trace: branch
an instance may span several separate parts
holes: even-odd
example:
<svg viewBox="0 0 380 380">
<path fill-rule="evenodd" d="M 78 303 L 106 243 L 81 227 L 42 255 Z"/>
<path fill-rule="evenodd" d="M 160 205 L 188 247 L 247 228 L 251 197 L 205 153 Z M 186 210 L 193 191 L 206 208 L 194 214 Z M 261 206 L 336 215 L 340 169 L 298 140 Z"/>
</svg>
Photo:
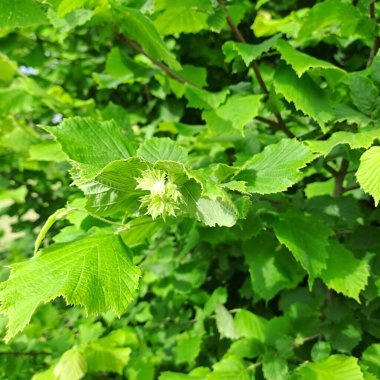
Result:
<svg viewBox="0 0 380 380">
<path fill-rule="evenodd" d="M 236 40 L 242 43 L 246 43 L 245 39 L 238 28 L 234 23 L 226 7 L 224 0 L 217 0 L 223 11 L 227 22 L 230 28 L 232 33 Z M 257 62 L 255 60 L 251 62 L 251 66 L 255 74 L 257 80 L 263 92 L 267 95 L 270 94 L 267 87 L 260 72 Z M 274 113 L 277 120 L 277 128 L 285 133 L 288 137 L 292 138 L 296 137 L 287 127 L 280 113 L 277 111 Z"/>
<path fill-rule="evenodd" d="M 338 172 L 327 163 L 324 163 L 323 166 L 332 176 L 336 177 L 338 173 Z"/>
<path fill-rule="evenodd" d="M 378 36 L 376 36 L 372 47 L 370 53 L 366 66 L 367 67 L 368 67 L 372 64 L 373 60 L 377 53 L 380 47 L 380 37 Z M 373 21 L 374 20 L 376 26 L 375 2 L 376 1 L 372 1 L 370 5 L 370 17 Z"/>
<path fill-rule="evenodd" d="M 142 49 L 139 44 L 132 40 L 126 37 L 119 34 L 117 37 L 118 39 L 123 41 L 127 44 L 135 51 L 140 54 L 144 55 L 146 57 L 153 63 L 164 71 L 168 76 L 177 81 L 183 84 L 187 84 L 193 87 L 198 87 L 188 81 L 184 78 L 179 75 L 163 63 L 162 62 L 157 60 L 151 56 Z"/>
<path fill-rule="evenodd" d="M 358 184 L 354 184 L 343 188 L 343 193 L 350 191 L 355 190 L 360 188 L 360 185 Z"/>
<path fill-rule="evenodd" d="M 339 170 L 335 176 L 335 183 L 334 187 L 333 194 L 334 197 L 338 197 L 342 195 L 344 191 L 343 182 L 348 169 L 349 163 L 348 159 L 343 159 Z"/>
</svg>

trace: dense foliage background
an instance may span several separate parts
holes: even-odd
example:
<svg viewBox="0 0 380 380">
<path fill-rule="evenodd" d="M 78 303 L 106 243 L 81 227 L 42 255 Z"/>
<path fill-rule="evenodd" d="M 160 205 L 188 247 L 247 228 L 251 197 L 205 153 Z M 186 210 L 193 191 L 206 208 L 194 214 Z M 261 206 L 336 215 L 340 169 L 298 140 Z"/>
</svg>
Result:
<svg viewBox="0 0 380 380">
<path fill-rule="evenodd" d="M 380 35 L 378 23 L 380 4 L 371 0 L 280 1 L 262 0 L 0 0 L 0 197 L 1 311 L 0 379 L 68 380 L 85 379 L 174 380 L 264 379 L 271 380 L 380 380 L 380 212 L 376 207 L 380 199 Z"/>
</svg>

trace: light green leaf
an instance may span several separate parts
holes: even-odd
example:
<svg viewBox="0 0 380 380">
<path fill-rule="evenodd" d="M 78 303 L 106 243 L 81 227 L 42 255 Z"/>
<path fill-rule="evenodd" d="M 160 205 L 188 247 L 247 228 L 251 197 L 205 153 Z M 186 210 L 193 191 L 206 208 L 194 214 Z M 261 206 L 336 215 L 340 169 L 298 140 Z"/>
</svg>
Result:
<svg viewBox="0 0 380 380">
<path fill-rule="evenodd" d="M 221 336 L 222 337 L 230 339 L 237 339 L 238 335 L 235 329 L 234 320 L 232 316 L 228 310 L 221 304 L 217 304 L 215 308 L 215 315 L 217 328 Z"/>
<path fill-rule="evenodd" d="M 274 85 L 276 92 L 282 94 L 288 102 L 292 102 L 298 110 L 315 119 L 322 127 L 330 120 L 334 118 L 334 114 L 331 101 L 328 98 L 325 92 L 311 79 L 307 73 L 304 74 L 299 78 L 293 70 L 288 66 L 280 66 L 276 71 L 274 79 Z"/>
<path fill-rule="evenodd" d="M 303 380 L 365 380 L 359 366 L 356 358 L 342 355 L 332 355 L 327 359 L 319 363 L 308 363 L 300 367 L 297 372 L 300 376 L 298 377 Z"/>
<path fill-rule="evenodd" d="M 58 8 L 57 9 L 58 15 L 59 17 L 63 17 L 67 14 L 76 9 L 83 7 L 87 0 L 62 0 L 59 4 Z"/>
<path fill-rule="evenodd" d="M 16 73 L 17 73 L 17 63 L 9 59 L 9 57 L 1 53 L 0 54 L 0 81 L 7 83 L 11 81 Z"/>
<path fill-rule="evenodd" d="M 208 29 L 208 25 L 207 21 L 212 7 L 210 0 L 184 0 L 179 3 L 178 2 L 166 1 L 165 4 L 162 4 L 163 12 L 159 13 L 157 17 L 154 21 L 154 24 L 161 35 L 165 35 L 185 33 L 196 33 L 204 29 Z"/>
<path fill-rule="evenodd" d="M 184 363 L 193 364 L 195 360 L 199 354 L 201 350 L 202 338 L 202 334 L 199 333 L 197 334 L 185 332 L 176 337 L 176 345 L 174 349 L 175 362 L 179 364 Z"/>
<path fill-rule="evenodd" d="M 228 380 L 232 379 L 239 380 L 250 380 L 251 378 L 250 374 L 247 368 L 247 364 L 242 360 L 236 357 L 232 356 L 228 356 L 228 357 L 217 363 L 213 365 L 213 369 L 212 373 L 208 374 L 204 380 Z"/>
<path fill-rule="evenodd" d="M 12 28 L 12 29 L 20 27 L 21 28 L 42 24 L 47 21 L 46 17 L 37 2 L 33 0 L 0 0 L 0 28 Z"/>
<path fill-rule="evenodd" d="M 112 161 L 129 158 L 134 154 L 134 149 L 131 143 L 122 135 L 122 131 L 113 120 L 109 121 L 100 122 L 94 119 L 88 118 L 74 117 L 65 120 L 56 127 L 42 127 L 53 135 L 62 147 L 63 151 L 67 154 L 69 158 L 79 164 L 81 168 L 91 169 L 91 175 L 95 174 Z"/>
<path fill-rule="evenodd" d="M 310 140 L 306 141 L 306 143 L 310 149 L 314 152 L 322 154 L 326 157 L 335 146 L 342 144 L 348 144 L 351 149 L 368 148 L 373 144 L 374 140 L 380 140 L 380 129 L 375 129 L 373 130 L 366 130 L 356 133 L 340 131 L 332 134 L 330 138 L 326 140 Z"/>
<path fill-rule="evenodd" d="M 44 141 L 40 143 L 32 145 L 29 150 L 29 159 L 38 161 L 59 162 L 67 161 L 67 157 L 63 151 L 60 145 L 54 141 Z"/>
<path fill-rule="evenodd" d="M 246 310 L 240 310 L 236 315 L 234 320 L 237 333 L 241 337 L 247 338 L 254 339 L 260 342 L 264 343 L 266 336 L 267 320 L 250 312 Z"/>
<path fill-rule="evenodd" d="M 1 313 L 9 318 L 6 340 L 10 339 L 27 325 L 36 308 L 41 304 L 46 303 L 60 296 L 64 297 L 68 304 L 83 305 L 89 314 L 106 312 L 113 309 L 119 316 L 125 311 L 127 306 L 134 297 L 141 271 L 131 262 L 131 253 L 121 242 L 119 237 L 98 232 L 67 244 L 55 244 L 48 248 L 42 250 L 39 255 L 28 260 L 11 266 L 11 273 L 8 280 L 2 283 L 0 287 Z"/>
<path fill-rule="evenodd" d="M 82 378 L 86 374 L 87 370 L 87 363 L 85 358 L 81 349 L 74 348 L 65 352 L 60 359 L 54 370 L 54 375 L 60 380 L 78 380 Z"/>
<path fill-rule="evenodd" d="M 345 71 L 332 64 L 329 62 L 321 60 L 307 54 L 298 51 L 292 47 L 289 43 L 284 40 L 279 40 L 277 43 L 277 49 L 280 53 L 282 58 L 291 66 L 300 78 L 306 71 L 318 69 L 327 70 L 332 70 L 334 76 L 339 78 L 346 75 Z"/>
<path fill-rule="evenodd" d="M 0 88 L 0 115 L 2 116 L 20 113 L 29 111 L 32 109 L 33 101 L 33 97 L 22 89 L 12 88 Z"/>
<path fill-rule="evenodd" d="M 252 290 L 266 301 L 271 300 L 281 290 L 295 287 L 301 280 L 304 275 L 303 271 L 295 261 L 289 252 L 285 249 L 278 250 L 278 243 L 273 236 L 267 233 L 262 233 L 256 237 L 245 242 L 243 246 L 243 251 L 245 256 L 245 260 L 249 268 Z"/>
<path fill-rule="evenodd" d="M 359 294 L 366 286 L 368 282 L 369 273 L 367 261 L 363 259 L 361 260 L 356 259 L 350 251 L 343 245 L 331 240 L 328 248 L 329 256 L 326 263 L 326 269 L 321 273 L 321 277 L 328 287 L 336 291 L 354 299 L 359 302 Z"/>
<path fill-rule="evenodd" d="M 218 107 L 223 103 L 224 103 L 229 93 L 229 89 L 225 89 L 219 92 L 210 92 L 206 90 L 197 88 L 195 87 L 187 86 L 185 92 L 185 96 L 188 101 L 188 107 L 200 109 L 214 109 Z"/>
<path fill-rule="evenodd" d="M 380 147 L 375 146 L 369 149 L 362 155 L 360 159 L 360 164 L 356 176 L 361 188 L 367 193 L 373 197 L 375 202 L 375 206 L 379 205 L 380 197 Z"/>
<path fill-rule="evenodd" d="M 180 162 L 185 164 L 187 161 L 187 151 L 182 147 L 177 144 L 172 140 L 168 138 L 164 138 L 152 137 L 142 143 L 137 152 L 137 155 L 147 161 L 154 163 L 158 161 L 173 161 Z"/>
<path fill-rule="evenodd" d="M 312 281 L 321 274 L 326 267 L 326 263 L 328 258 L 328 238 L 330 234 L 330 230 L 323 221 L 311 216 L 295 211 L 283 213 L 273 225 L 274 230 L 278 240 L 290 250 L 296 259 L 308 273 Z"/>
<path fill-rule="evenodd" d="M 94 212 L 100 215 L 107 216 L 112 215 L 118 212 L 133 212 L 137 210 L 140 204 L 139 199 L 144 193 L 140 190 L 136 189 L 137 185 L 136 178 L 141 177 L 141 172 L 147 169 L 148 165 L 138 158 L 134 157 L 125 160 L 113 161 L 97 174 L 93 180 L 84 183 L 79 186 L 84 193 L 87 200 L 86 207 L 89 211 Z"/>
<path fill-rule="evenodd" d="M 123 33 L 133 40 L 139 43 L 143 50 L 153 58 L 164 62 L 171 68 L 177 71 L 181 69 L 181 66 L 173 54 L 169 51 L 157 30 L 151 20 L 136 9 L 126 7 L 116 1 L 112 1 L 111 3 L 114 10 L 114 14 Z"/>
<path fill-rule="evenodd" d="M 267 52 L 276 45 L 277 40 L 279 39 L 280 35 L 277 35 L 270 38 L 259 44 L 251 44 L 241 43 L 233 41 L 229 41 L 224 44 L 222 48 L 225 55 L 225 61 L 230 62 L 238 57 L 242 58 L 246 66 L 250 65 L 252 61 L 256 60 L 261 57 L 262 54 Z"/>
<path fill-rule="evenodd" d="M 380 377 L 380 345 L 378 342 L 377 344 L 373 344 L 367 347 L 363 353 L 362 356 L 362 363 L 366 366 L 367 366 L 369 371 L 375 375 L 379 377 Z"/>
<path fill-rule="evenodd" d="M 121 375 L 123 374 L 123 370 L 127 363 L 129 362 L 131 351 L 130 347 L 116 347 L 112 345 L 106 344 L 107 341 L 101 342 L 104 340 L 100 339 L 90 343 L 86 348 L 84 352 L 85 357 L 88 364 L 88 372 L 112 372 L 117 373 Z"/>
<path fill-rule="evenodd" d="M 263 360 L 263 370 L 264 376 L 266 380 L 282 380 L 287 378 L 288 368 L 287 361 L 283 358 L 277 354 L 271 353 L 273 352 L 269 352 L 264 355 Z"/>
<path fill-rule="evenodd" d="M 258 115 L 262 97 L 262 95 L 247 95 L 235 94 L 237 95 L 232 95 L 227 99 L 226 103 L 214 110 L 207 110 L 202 113 L 202 117 L 206 122 L 210 130 L 213 135 L 230 134 L 235 130 L 241 134 L 243 134 L 244 126 L 256 116 Z"/>
<path fill-rule="evenodd" d="M 286 190 L 300 180 L 302 177 L 300 170 L 308 163 L 314 160 L 315 156 L 305 145 L 295 140 L 284 139 L 276 144 L 268 145 L 262 152 L 255 155 L 244 164 L 240 173 L 234 179 L 247 181 L 246 188 L 247 192 L 265 194 L 281 192 Z"/>
</svg>

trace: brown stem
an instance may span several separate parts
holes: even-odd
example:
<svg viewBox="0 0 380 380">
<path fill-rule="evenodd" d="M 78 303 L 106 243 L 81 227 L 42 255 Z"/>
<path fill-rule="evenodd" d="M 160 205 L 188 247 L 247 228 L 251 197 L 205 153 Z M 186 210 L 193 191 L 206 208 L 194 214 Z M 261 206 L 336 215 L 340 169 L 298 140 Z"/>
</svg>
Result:
<svg viewBox="0 0 380 380">
<path fill-rule="evenodd" d="M 335 177 L 336 176 L 338 175 L 338 172 L 327 163 L 324 163 L 323 166 L 331 175 Z"/>
<path fill-rule="evenodd" d="M 370 52 L 370 54 L 367 62 L 366 67 L 368 67 L 372 64 L 373 60 L 377 53 L 380 48 L 380 37 L 378 36 L 376 36 Z M 373 21 L 374 20 L 376 27 L 376 32 L 377 30 L 376 18 L 375 9 L 375 1 L 372 1 L 370 5 L 370 17 Z"/>
<path fill-rule="evenodd" d="M 349 163 L 348 159 L 343 159 L 339 171 L 336 173 L 335 178 L 335 183 L 334 187 L 333 194 L 334 197 L 338 197 L 342 195 L 344 191 L 343 182 L 348 169 Z"/>
<path fill-rule="evenodd" d="M 157 60 L 151 56 L 142 49 L 139 44 L 132 40 L 124 36 L 118 34 L 117 38 L 123 41 L 127 44 L 135 51 L 140 54 L 144 55 L 146 57 L 153 63 L 160 68 L 170 77 L 183 84 L 185 84 L 189 85 L 193 87 L 198 87 L 188 81 L 184 78 L 179 75 L 163 63 Z"/>
</svg>

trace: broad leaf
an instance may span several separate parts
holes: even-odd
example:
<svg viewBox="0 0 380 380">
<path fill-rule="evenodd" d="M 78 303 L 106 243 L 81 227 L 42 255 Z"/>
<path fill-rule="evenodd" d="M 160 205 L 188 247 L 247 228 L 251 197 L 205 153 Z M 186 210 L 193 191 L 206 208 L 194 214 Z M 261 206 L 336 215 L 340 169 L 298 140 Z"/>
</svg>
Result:
<svg viewBox="0 0 380 380">
<path fill-rule="evenodd" d="M 216 324 L 221 337 L 232 339 L 234 339 L 238 338 L 238 335 L 236 331 L 233 318 L 229 311 L 222 305 L 221 304 L 217 304 L 215 308 L 215 314 Z"/>
<path fill-rule="evenodd" d="M 225 103 L 215 110 L 205 111 L 202 113 L 202 117 L 206 122 L 212 135 L 230 134 L 234 132 L 238 132 L 243 135 L 244 126 L 259 114 L 260 102 L 263 96 L 259 95 L 243 95 L 237 94 L 229 97 Z"/>
<path fill-rule="evenodd" d="M 336 291 L 336 292 L 344 294 L 345 296 L 353 298 L 359 302 L 359 294 L 366 286 L 368 282 L 369 272 L 367 263 L 364 259 L 360 260 L 356 259 L 351 252 L 342 245 L 335 241 L 330 241 L 330 244 L 328 248 L 329 256 L 326 262 L 326 269 L 321 273 L 321 277 L 328 287 Z"/>
<path fill-rule="evenodd" d="M 323 127 L 328 121 L 334 118 L 334 114 L 331 100 L 329 100 L 326 94 L 310 77 L 307 73 L 304 74 L 299 78 L 293 70 L 288 66 L 280 66 L 276 71 L 274 79 L 274 86 L 277 92 L 283 95 L 288 102 L 294 103 L 296 109 L 313 118 Z"/>
<path fill-rule="evenodd" d="M 255 155 L 243 165 L 241 172 L 235 178 L 246 182 L 246 191 L 253 193 L 266 194 L 284 191 L 293 185 L 302 178 L 301 170 L 308 163 L 314 160 L 315 155 L 304 145 L 296 140 L 284 139 L 278 143 L 267 146 L 261 153 Z"/>
<path fill-rule="evenodd" d="M 233 356 L 230 356 L 213 365 L 213 372 L 206 376 L 205 380 L 224 380 L 231 379 L 246 380 L 250 380 L 251 378 L 250 374 L 247 367 L 248 367 L 246 363 L 240 359 Z"/>
<path fill-rule="evenodd" d="M 188 101 L 188 107 L 203 109 L 214 109 L 218 107 L 225 102 L 226 98 L 229 93 L 229 90 L 223 90 L 219 92 L 212 92 L 202 89 L 197 88 L 195 87 L 187 86 L 185 92 L 185 96 Z"/>
<path fill-rule="evenodd" d="M 266 301 L 270 300 L 281 290 L 295 287 L 304 275 L 303 271 L 295 261 L 289 252 L 285 249 L 278 250 L 278 243 L 272 235 L 262 233 L 256 237 L 245 242 L 243 248 L 246 262 L 249 268 L 253 293 L 256 293 Z"/>
<path fill-rule="evenodd" d="M 379 93 L 376 87 L 371 80 L 365 77 L 356 76 L 351 78 L 350 83 L 351 97 L 354 104 L 358 110 L 365 114 L 369 116 L 380 107 Z"/>
<path fill-rule="evenodd" d="M 87 118 L 74 117 L 65 120 L 56 127 L 42 127 L 53 135 L 62 147 L 63 150 L 69 158 L 79 164 L 81 169 L 88 169 L 92 176 L 112 161 L 129 158 L 134 154 L 134 148 L 131 144 L 122 134 L 121 130 L 114 121 L 108 121 L 100 122 L 94 119 Z"/>
<path fill-rule="evenodd" d="M 292 66 L 298 77 L 300 77 L 306 72 L 310 70 L 315 70 L 322 71 L 322 73 L 330 72 L 330 74 L 334 76 L 334 81 L 339 81 L 340 78 L 346 75 L 345 71 L 330 63 L 326 61 L 321 60 L 309 55 L 298 51 L 293 48 L 289 43 L 283 40 L 279 40 L 277 43 L 277 49 L 280 53 L 282 58 L 290 65 Z"/>
<path fill-rule="evenodd" d="M 375 206 L 379 205 L 380 197 L 380 147 L 375 146 L 369 149 L 362 155 L 360 159 L 360 164 L 356 176 L 361 188 L 367 193 L 368 193 L 373 197 L 375 202 Z"/>
<path fill-rule="evenodd" d="M 168 138 L 160 138 L 154 137 L 145 141 L 144 141 L 137 151 L 137 155 L 147 161 L 154 163 L 158 161 L 175 161 L 183 163 L 187 163 L 187 153 L 185 149 L 178 145 L 172 140 Z"/>
<path fill-rule="evenodd" d="M 380 345 L 379 343 L 377 344 L 373 344 L 366 348 L 362 355 L 362 363 L 366 366 L 367 366 L 369 371 L 378 377 L 380 377 Z"/>
<path fill-rule="evenodd" d="M 0 28 L 22 28 L 41 24 L 46 23 L 47 19 L 39 5 L 36 1 L 32 0 L 0 0 Z"/>
<path fill-rule="evenodd" d="M 287 378 L 288 370 L 287 361 L 283 358 L 277 354 L 271 353 L 273 352 L 269 352 L 264 355 L 263 360 L 263 370 L 264 376 L 266 380 L 282 380 Z"/>
<path fill-rule="evenodd" d="M 334 380 L 365 380 L 359 366 L 356 358 L 342 355 L 332 355 L 327 359 L 319 363 L 308 363 L 300 367 L 298 373 L 299 376 L 294 379 L 307 380 L 327 380 L 325 379 Z"/>
<path fill-rule="evenodd" d="M 39 255 L 29 260 L 12 265 L 9 279 L 5 282 L 1 283 L 0 292 L 1 307 L 0 312 L 8 317 L 9 321 L 6 339 L 10 339 L 27 325 L 36 308 L 41 304 L 46 303 L 60 296 L 64 297 L 68 304 L 83 305 L 88 313 L 94 314 L 114 310 L 119 316 L 125 311 L 127 306 L 134 297 L 141 271 L 132 263 L 129 250 L 123 245 L 118 237 L 112 234 L 96 233 L 67 244 L 56 244 L 41 251 Z"/>
<path fill-rule="evenodd" d="M 252 44 L 242 43 L 231 41 L 226 42 L 223 46 L 223 51 L 225 55 L 225 61 L 230 62 L 238 57 L 241 57 L 247 67 L 250 65 L 252 61 L 256 60 L 261 57 L 262 54 L 267 52 L 276 45 L 277 40 L 279 39 L 280 35 L 277 35 L 270 38 L 259 44 Z"/>
<path fill-rule="evenodd" d="M 65 352 L 60 359 L 54 370 L 54 375 L 60 380 L 78 380 L 82 378 L 85 374 L 87 370 L 87 363 L 82 350 L 74 348 Z"/>
<path fill-rule="evenodd" d="M 316 217 L 297 212 L 288 212 L 280 216 L 278 220 L 273 225 L 275 233 L 279 241 L 287 247 L 291 251 L 295 258 L 310 275 L 311 281 L 320 275 L 326 267 L 328 256 L 328 239 L 330 231 L 323 221 L 315 218 Z"/>
<path fill-rule="evenodd" d="M 314 152 L 323 154 L 325 156 L 329 154 L 332 149 L 338 145 L 343 144 L 348 144 L 351 149 L 368 148 L 373 144 L 374 140 L 380 140 L 380 129 L 375 129 L 373 130 L 367 130 L 360 132 L 355 133 L 349 132 L 343 132 L 343 131 L 334 133 L 326 140 L 310 140 L 306 141 L 309 148 Z"/>
</svg>

